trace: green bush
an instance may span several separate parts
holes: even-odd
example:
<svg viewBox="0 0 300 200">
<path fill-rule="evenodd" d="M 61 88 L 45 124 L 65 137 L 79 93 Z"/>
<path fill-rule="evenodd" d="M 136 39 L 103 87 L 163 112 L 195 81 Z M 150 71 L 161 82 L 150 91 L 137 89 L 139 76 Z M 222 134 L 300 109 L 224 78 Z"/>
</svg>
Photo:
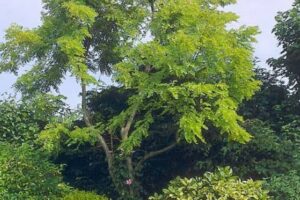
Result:
<svg viewBox="0 0 300 200">
<path fill-rule="evenodd" d="M 0 100 L 0 125 L 1 123 L 0 130 L 0 142 L 6 142 L 18 144 L 21 144 L 25 142 L 32 144 L 38 133 L 39 129 L 40 129 L 31 107 L 25 104 L 21 104 L 11 99 L 9 99 L 4 101 Z"/>
<path fill-rule="evenodd" d="M 41 200 L 56 199 L 61 196 L 65 187 L 62 183 L 62 180 L 59 168 L 47 160 L 48 157 L 41 152 L 32 148 L 29 145 L 15 146 L 11 144 L 1 143 L 0 144 L 0 198 L 4 200 Z"/>
<path fill-rule="evenodd" d="M 232 175 L 232 169 L 228 168 L 220 168 L 214 173 L 206 172 L 202 178 L 198 177 L 194 178 L 176 178 L 175 180 L 171 181 L 167 188 L 163 190 L 162 194 L 156 194 L 148 199 L 152 200 L 213 200 L 217 199 L 228 200 L 253 200 L 251 199 L 264 200 L 269 199 L 267 192 L 262 189 L 263 182 L 259 181 L 255 181 L 251 180 L 243 181 Z"/>
<path fill-rule="evenodd" d="M 290 171 L 289 173 L 280 175 L 278 176 L 271 177 L 266 183 L 266 188 L 270 191 L 270 195 L 274 197 L 274 200 L 300 200 L 300 178 L 299 173 L 298 175 L 296 171 Z"/>
<path fill-rule="evenodd" d="M 110 200 L 104 196 L 101 196 L 91 192 L 79 191 L 75 191 L 65 196 L 62 200 Z"/>
<path fill-rule="evenodd" d="M 44 127 L 48 123 L 59 116 L 60 116 L 67 112 L 64 105 L 62 101 L 63 97 L 59 96 L 57 97 L 46 94 L 41 95 L 37 95 L 28 100 L 21 99 L 23 100 L 18 101 L 11 97 L 5 98 L 5 100 L 0 100 L 0 125 L 0 142 L 7 142 L 17 144 L 27 143 L 33 146 L 38 134 Z"/>
<path fill-rule="evenodd" d="M 197 159 L 201 160 L 196 164 L 196 168 L 201 172 L 215 169 L 219 166 L 231 166 L 236 175 L 244 179 L 252 178 L 255 179 L 264 179 L 276 175 L 280 175 L 292 170 L 296 170 L 300 169 L 300 159 L 299 148 L 300 150 L 299 127 L 294 123 L 283 126 L 283 130 L 275 131 L 269 124 L 257 119 L 247 120 L 243 124 L 246 129 L 253 137 L 251 141 L 246 144 L 241 144 L 234 142 L 229 142 L 226 140 L 217 138 L 210 143 L 212 144 L 206 157 Z"/>
<path fill-rule="evenodd" d="M 245 129 L 253 135 L 253 138 L 248 144 L 229 143 L 223 146 L 217 159 L 214 160 L 222 160 L 222 163 L 216 163 L 215 166 L 232 166 L 233 170 L 238 174 L 238 176 L 247 178 L 252 177 L 256 179 L 261 179 L 275 175 L 284 173 L 292 169 L 298 168 L 297 160 L 294 156 L 298 153 L 296 143 L 287 137 L 287 133 L 278 133 L 271 128 L 268 124 L 258 120 L 248 120 L 244 123 Z M 293 133 L 291 130 L 289 134 Z"/>
</svg>

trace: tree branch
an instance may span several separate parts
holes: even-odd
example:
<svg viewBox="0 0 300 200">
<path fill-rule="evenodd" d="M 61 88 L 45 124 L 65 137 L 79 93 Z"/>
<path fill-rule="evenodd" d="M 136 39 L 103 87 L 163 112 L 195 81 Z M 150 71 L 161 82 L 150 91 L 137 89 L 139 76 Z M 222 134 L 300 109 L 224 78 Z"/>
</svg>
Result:
<svg viewBox="0 0 300 200">
<path fill-rule="evenodd" d="M 87 127 L 92 126 L 91 122 L 90 121 L 88 112 L 87 107 L 87 102 L 86 97 L 87 99 L 87 94 L 86 85 L 82 79 L 81 81 L 82 97 L 82 106 L 83 118 Z"/>
<path fill-rule="evenodd" d="M 176 141 L 171 144 L 170 145 L 163 148 L 159 150 L 153 151 L 150 152 L 145 155 L 144 156 L 137 164 L 136 167 L 137 170 L 139 170 L 142 164 L 147 160 L 154 157 L 164 153 L 174 148 L 178 143 L 177 139 Z"/>
<path fill-rule="evenodd" d="M 137 112 L 137 111 L 136 107 L 131 114 L 125 126 L 125 127 L 122 128 L 121 131 L 122 142 L 124 142 L 128 139 L 129 131 L 131 127 Z M 128 171 L 129 176 L 134 182 L 134 172 L 132 158 L 132 154 L 126 158 L 126 163 Z M 133 190 L 131 186 L 130 188 L 130 192 L 133 196 Z"/>
<path fill-rule="evenodd" d="M 149 0 L 149 2 L 151 10 L 152 15 L 153 15 L 155 11 L 154 4 L 155 0 Z"/>
<path fill-rule="evenodd" d="M 113 170 L 113 147 L 110 151 L 109 146 L 105 140 L 105 138 L 100 134 L 99 133 L 98 138 L 99 142 L 105 153 L 108 165 L 108 170 L 114 184 L 116 185 L 117 183 L 115 179 L 114 173 Z M 90 120 L 89 112 L 87 106 L 87 88 L 86 84 L 82 78 L 81 80 L 82 100 L 81 104 L 82 108 L 83 116 L 84 121 L 87 127 L 91 127 L 92 125 L 91 121 Z M 90 45 L 90 43 L 88 39 L 87 38 L 84 42 L 84 45 L 86 50 L 85 54 L 86 60 L 88 60 L 88 56 Z"/>
<path fill-rule="evenodd" d="M 81 83 L 82 95 L 82 108 L 83 116 L 85 123 L 87 127 L 91 127 L 92 125 L 90 121 L 87 106 L 87 102 L 86 98 L 87 96 L 86 85 L 82 79 Z M 112 153 L 109 148 L 108 145 L 105 140 L 103 136 L 99 134 L 98 138 L 101 145 L 105 153 L 107 159 L 109 171 L 110 175 L 113 176 L 112 172 L 113 162 L 113 158 Z"/>
<path fill-rule="evenodd" d="M 122 128 L 121 133 L 122 139 L 123 141 L 127 139 L 128 137 L 129 131 L 131 127 L 132 124 L 137 112 L 137 109 L 134 109 L 134 110 L 130 116 L 125 126 L 125 127 Z"/>
</svg>

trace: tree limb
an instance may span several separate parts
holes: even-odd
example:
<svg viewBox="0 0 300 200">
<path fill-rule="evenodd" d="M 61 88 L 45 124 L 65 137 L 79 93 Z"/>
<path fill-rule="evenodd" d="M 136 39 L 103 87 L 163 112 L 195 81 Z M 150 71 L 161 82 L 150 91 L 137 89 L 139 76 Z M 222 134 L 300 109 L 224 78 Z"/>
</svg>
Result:
<svg viewBox="0 0 300 200">
<path fill-rule="evenodd" d="M 86 85 L 83 80 L 81 83 L 82 95 L 82 108 L 83 116 L 86 126 L 91 127 L 92 125 L 90 121 L 88 112 L 87 107 L 87 103 L 86 98 L 87 96 Z M 105 153 L 107 159 L 109 171 L 110 175 L 113 176 L 112 172 L 113 164 L 113 158 L 112 153 L 109 148 L 108 145 L 105 140 L 103 136 L 99 134 L 98 138 L 101 145 Z"/>
<path fill-rule="evenodd" d="M 125 126 L 125 127 L 122 128 L 121 133 L 122 139 L 123 141 L 127 139 L 128 137 L 129 131 L 130 129 L 132 124 L 137 112 L 137 109 L 134 109 L 129 118 Z"/>
<path fill-rule="evenodd" d="M 142 164 L 147 160 L 154 157 L 164 153 L 174 148 L 178 143 L 177 139 L 176 141 L 169 145 L 159 150 L 153 151 L 150 152 L 145 155 L 144 156 L 137 164 L 136 167 L 137 170 L 139 170 Z"/>
<path fill-rule="evenodd" d="M 86 97 L 87 99 L 87 94 L 86 85 L 82 79 L 81 83 L 82 95 L 81 94 L 82 98 L 82 110 L 83 116 L 86 126 L 91 127 L 89 126 L 93 126 L 92 125 L 89 118 L 89 114 L 87 108 L 87 102 Z"/>
</svg>

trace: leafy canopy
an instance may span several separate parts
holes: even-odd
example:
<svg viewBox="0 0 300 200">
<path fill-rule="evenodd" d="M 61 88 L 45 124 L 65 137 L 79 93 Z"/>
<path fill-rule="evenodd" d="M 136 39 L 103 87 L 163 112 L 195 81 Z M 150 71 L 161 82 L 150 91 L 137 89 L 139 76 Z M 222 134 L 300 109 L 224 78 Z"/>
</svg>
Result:
<svg viewBox="0 0 300 200">
<path fill-rule="evenodd" d="M 112 130 L 123 125 L 133 111 L 137 110 L 142 115 L 141 120 L 136 122 L 135 129 L 131 134 L 123 147 L 129 151 L 140 144 L 143 139 L 148 136 L 148 130 L 153 121 L 153 113 L 168 114 L 174 115 L 177 119 L 180 137 L 184 138 L 189 142 L 205 142 L 202 130 L 207 128 L 208 122 L 220 129 L 222 133 L 227 133 L 230 139 L 246 143 L 251 137 L 239 124 L 243 120 L 236 112 L 237 106 L 242 100 L 250 98 L 258 88 L 259 82 L 254 80 L 252 69 L 252 50 L 251 43 L 255 41 L 254 36 L 258 30 L 253 27 L 244 27 L 228 30 L 227 24 L 238 19 L 235 14 L 218 10 L 218 6 L 235 1 L 211 1 L 193 0 L 187 1 L 183 0 L 167 1 L 159 0 L 154 3 L 156 9 L 148 23 L 146 29 L 150 32 L 152 37 L 150 41 L 137 43 L 135 47 L 125 52 L 123 61 L 117 64 L 115 68 L 116 72 L 114 77 L 121 84 L 135 92 L 129 101 L 129 108 L 112 121 Z"/>
<path fill-rule="evenodd" d="M 99 84 L 91 73 L 99 71 L 107 74 L 111 73 L 111 65 L 121 60 L 116 47 L 120 44 L 126 43 L 129 33 L 129 26 L 131 29 L 131 34 L 135 34 L 141 18 L 144 14 L 143 9 L 133 1 L 112 1 L 80 0 L 43 0 L 44 10 L 42 14 L 42 25 L 33 29 L 27 29 L 17 25 L 13 25 L 6 31 L 5 42 L 0 44 L 0 73 L 6 71 L 15 73 L 19 72 L 21 67 L 26 66 L 30 70 L 19 76 L 15 87 L 25 94 L 30 94 L 29 96 L 36 92 L 49 92 L 52 88 L 57 90 L 67 73 L 71 73 L 80 82 L 86 84 Z M 125 23 L 125 19 L 130 22 Z"/>
</svg>

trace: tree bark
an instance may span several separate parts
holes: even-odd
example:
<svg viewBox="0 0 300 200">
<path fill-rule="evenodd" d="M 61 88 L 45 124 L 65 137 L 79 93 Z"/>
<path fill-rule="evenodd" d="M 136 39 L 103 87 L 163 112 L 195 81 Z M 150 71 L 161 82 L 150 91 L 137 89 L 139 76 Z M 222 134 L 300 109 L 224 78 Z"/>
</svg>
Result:
<svg viewBox="0 0 300 200">
<path fill-rule="evenodd" d="M 108 166 L 108 170 L 114 184 L 116 184 L 116 182 L 113 170 L 113 151 L 109 149 L 109 147 L 104 138 L 104 137 L 99 134 L 98 138 L 99 142 L 103 149 L 106 156 Z M 81 84 L 82 94 L 82 108 L 83 116 L 85 123 L 87 127 L 91 127 L 92 125 L 92 124 L 89 117 L 89 113 L 87 107 L 87 99 L 86 101 L 87 95 L 86 85 L 82 80 Z"/>
<path fill-rule="evenodd" d="M 135 109 L 134 109 L 129 118 L 126 124 L 121 130 L 122 143 L 123 142 L 125 142 L 128 138 L 130 129 L 133 123 L 134 119 L 136 115 L 137 110 Z M 126 157 L 126 164 L 128 172 L 129 177 L 133 183 L 135 182 L 135 178 L 133 165 L 132 156 L 132 152 L 130 155 Z M 135 192 L 132 187 L 129 187 L 130 193 L 130 194 L 132 197 L 136 195 Z"/>
<path fill-rule="evenodd" d="M 108 143 L 106 142 L 104 137 L 100 134 L 99 133 L 98 139 L 100 144 L 103 149 L 107 160 L 108 170 L 110 176 L 114 185 L 117 187 L 118 182 L 117 181 L 115 177 L 114 170 L 113 161 L 114 163 L 113 147 L 110 151 Z M 82 97 L 81 102 L 83 117 L 85 123 L 87 127 L 91 127 L 92 126 L 92 122 L 91 122 L 89 113 L 87 105 L 87 86 L 83 79 L 81 79 L 81 89 Z M 86 50 L 85 55 L 86 59 L 88 59 L 88 55 L 90 46 L 90 42 L 88 38 L 84 41 L 84 45 Z"/>
<path fill-rule="evenodd" d="M 87 107 L 87 92 L 86 85 L 82 79 L 81 81 L 81 85 L 82 93 L 81 91 L 82 95 L 81 93 L 82 99 L 82 106 L 83 118 L 85 122 L 86 126 L 88 126 L 88 127 L 92 126 L 92 125 L 89 118 L 89 113 Z"/>
</svg>

